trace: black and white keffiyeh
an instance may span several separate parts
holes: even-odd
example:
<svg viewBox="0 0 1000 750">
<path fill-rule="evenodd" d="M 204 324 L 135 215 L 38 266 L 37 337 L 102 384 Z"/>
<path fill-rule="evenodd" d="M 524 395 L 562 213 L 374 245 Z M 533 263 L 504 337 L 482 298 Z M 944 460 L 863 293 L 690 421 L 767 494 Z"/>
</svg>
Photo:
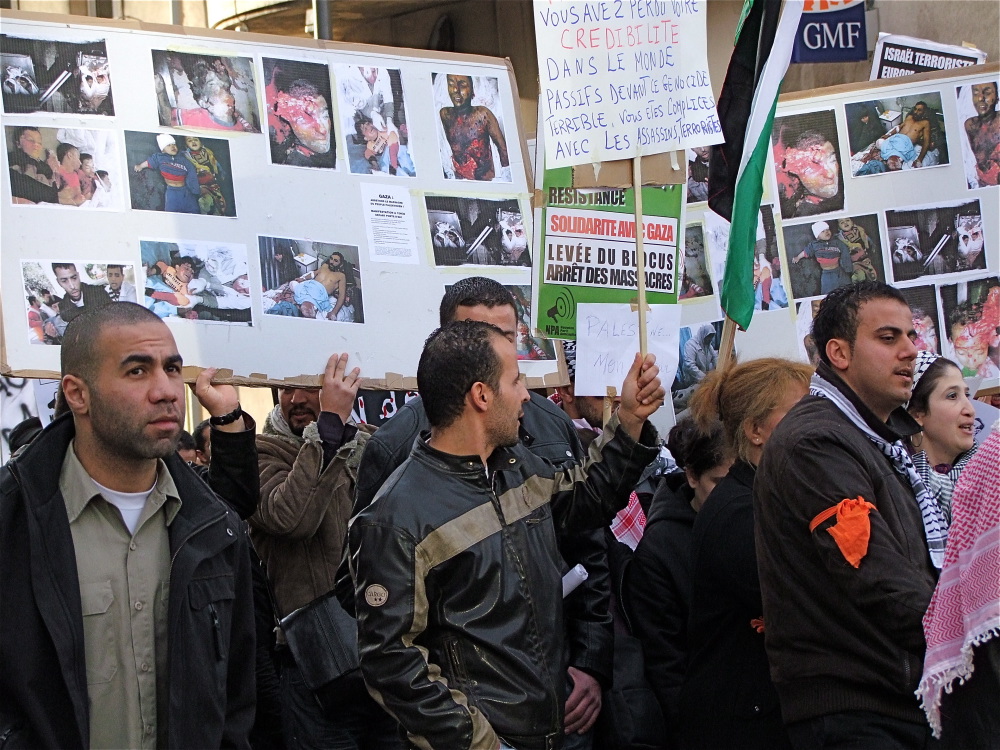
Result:
<svg viewBox="0 0 1000 750">
<path fill-rule="evenodd" d="M 930 465 L 925 452 L 921 451 L 913 454 L 912 459 L 914 466 L 928 490 L 934 497 L 949 527 L 951 523 L 951 504 L 954 488 L 959 476 L 971 458 L 975 455 L 977 446 L 975 444 L 972 449 L 960 455 L 957 461 L 952 466 L 937 467 Z"/>
<path fill-rule="evenodd" d="M 895 471 L 908 480 L 919 505 L 926 539 L 932 564 L 939 570 L 942 566 L 947 539 L 947 524 L 941 509 L 919 475 L 902 440 L 889 442 L 874 432 L 852 403 L 831 383 L 815 373 L 811 379 L 810 394 L 828 399 L 867 437 L 873 442 L 890 461 Z"/>
</svg>

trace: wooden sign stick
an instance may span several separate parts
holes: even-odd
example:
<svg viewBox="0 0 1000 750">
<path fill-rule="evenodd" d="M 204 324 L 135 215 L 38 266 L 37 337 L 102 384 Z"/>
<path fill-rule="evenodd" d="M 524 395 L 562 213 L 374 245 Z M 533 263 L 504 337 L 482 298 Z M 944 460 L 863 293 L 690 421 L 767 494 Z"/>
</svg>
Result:
<svg viewBox="0 0 1000 750">
<path fill-rule="evenodd" d="M 727 315 L 724 320 L 719 349 L 719 356 L 717 366 L 719 369 L 723 369 L 729 365 L 731 360 L 735 359 L 734 343 L 736 328 L 736 322 Z"/>
<path fill-rule="evenodd" d="M 641 355 L 645 357 L 647 349 L 646 313 L 645 263 L 643 241 L 642 179 L 641 174 L 641 155 L 633 158 L 633 181 L 636 236 L 636 265 L 639 326 L 639 342 Z"/>
</svg>

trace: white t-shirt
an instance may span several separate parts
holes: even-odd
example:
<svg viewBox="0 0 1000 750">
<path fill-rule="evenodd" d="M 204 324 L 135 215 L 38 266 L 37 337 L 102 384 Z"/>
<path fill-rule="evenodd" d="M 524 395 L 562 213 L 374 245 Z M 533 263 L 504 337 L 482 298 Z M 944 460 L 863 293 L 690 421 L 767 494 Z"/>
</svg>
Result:
<svg viewBox="0 0 1000 750">
<path fill-rule="evenodd" d="M 109 489 L 92 479 L 102 496 L 119 510 L 130 533 L 134 535 L 143 509 L 148 498 L 155 487 L 155 481 L 148 491 L 133 493 L 123 493 Z"/>
</svg>

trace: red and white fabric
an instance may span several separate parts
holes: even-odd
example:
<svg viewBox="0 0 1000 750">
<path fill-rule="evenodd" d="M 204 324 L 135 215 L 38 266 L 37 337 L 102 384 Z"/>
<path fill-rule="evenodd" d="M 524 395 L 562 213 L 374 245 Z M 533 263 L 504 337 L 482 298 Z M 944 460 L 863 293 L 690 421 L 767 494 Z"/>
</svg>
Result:
<svg viewBox="0 0 1000 750">
<path fill-rule="evenodd" d="M 923 676 L 917 693 L 935 735 L 940 737 L 941 727 L 940 703 L 943 691 L 951 692 L 956 679 L 963 683 L 973 676 L 973 649 L 1000 635 L 1000 424 L 997 424 L 963 472 L 956 483 L 952 501 L 952 518 L 941 574 L 923 623 L 927 646 Z"/>
<path fill-rule="evenodd" d="M 612 522 L 611 529 L 618 541 L 627 545 L 634 551 L 643 533 L 646 522 L 646 517 L 639 501 L 637 493 L 633 491 L 626 507 L 618 512 Z"/>
</svg>

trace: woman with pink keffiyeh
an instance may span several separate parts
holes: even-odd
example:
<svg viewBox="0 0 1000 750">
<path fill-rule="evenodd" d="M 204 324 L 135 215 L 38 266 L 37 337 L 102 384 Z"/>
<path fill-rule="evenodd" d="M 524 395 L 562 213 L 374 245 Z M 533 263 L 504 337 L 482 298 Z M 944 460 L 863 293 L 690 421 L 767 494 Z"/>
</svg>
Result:
<svg viewBox="0 0 1000 750">
<path fill-rule="evenodd" d="M 923 622 L 927 648 L 922 681 L 917 692 L 935 736 L 940 737 L 942 750 L 958 749 L 1000 748 L 1000 627 L 1000 426 L 998 422 L 958 480 L 952 498 L 952 517 L 941 575 Z"/>
</svg>

